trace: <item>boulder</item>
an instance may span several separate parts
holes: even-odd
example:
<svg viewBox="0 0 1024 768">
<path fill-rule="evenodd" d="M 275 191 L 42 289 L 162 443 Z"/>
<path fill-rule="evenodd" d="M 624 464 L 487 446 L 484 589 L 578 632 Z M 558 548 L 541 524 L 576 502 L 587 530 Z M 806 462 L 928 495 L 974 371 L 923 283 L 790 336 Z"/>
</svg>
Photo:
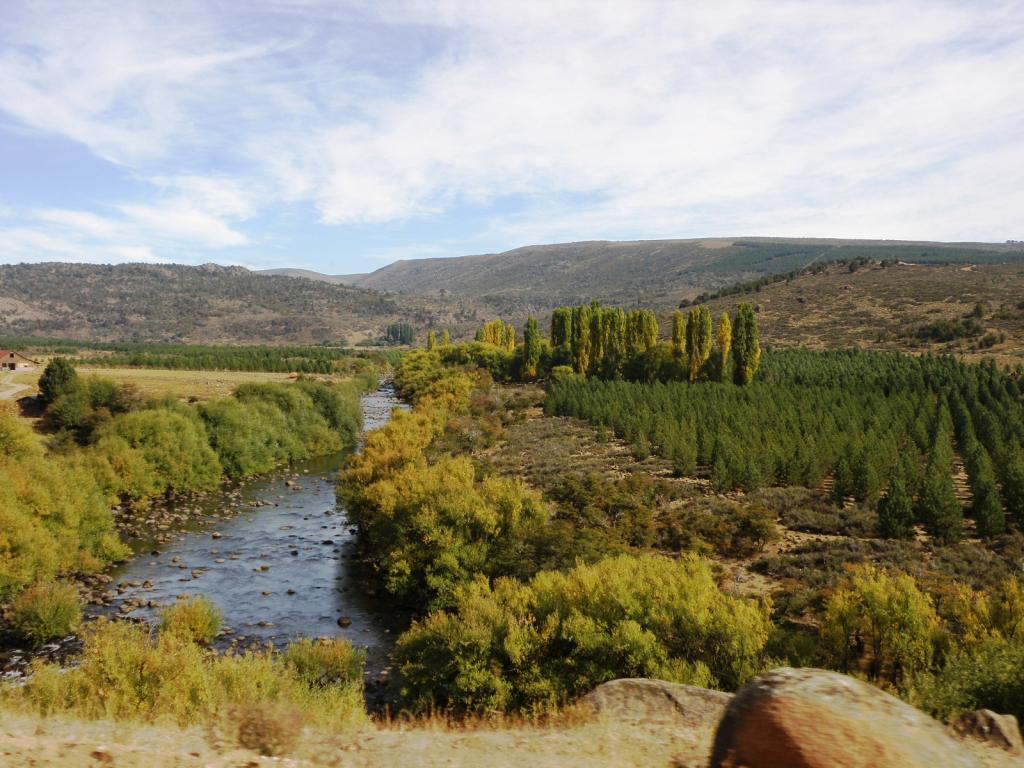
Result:
<svg viewBox="0 0 1024 768">
<path fill-rule="evenodd" d="M 731 694 L 686 685 L 647 679 L 619 679 L 602 684 L 581 700 L 582 704 L 588 705 L 600 715 L 620 721 L 652 723 L 677 723 L 691 727 L 712 726 L 719 721 L 731 699 Z"/>
<path fill-rule="evenodd" d="M 962 738 L 972 738 L 991 746 L 997 747 L 1015 755 L 1024 755 L 1024 745 L 1017 719 L 1012 715 L 1001 715 L 987 709 L 983 709 L 958 715 L 951 720 L 949 728 L 952 733 Z"/>
<path fill-rule="evenodd" d="M 982 765 L 975 753 L 950 736 L 940 722 L 881 690 L 848 676 L 823 670 L 779 668 L 761 676 L 740 689 L 729 704 L 715 734 L 711 764 L 712 768 L 778 768 L 938 768 L 969 768 Z"/>
</svg>

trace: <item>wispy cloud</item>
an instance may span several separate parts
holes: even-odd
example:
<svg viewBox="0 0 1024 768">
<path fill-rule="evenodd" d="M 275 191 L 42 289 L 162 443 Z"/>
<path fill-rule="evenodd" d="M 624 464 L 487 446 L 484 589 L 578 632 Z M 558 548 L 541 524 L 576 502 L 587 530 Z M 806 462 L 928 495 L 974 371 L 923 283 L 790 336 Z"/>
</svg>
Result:
<svg viewBox="0 0 1024 768">
<path fill-rule="evenodd" d="M 968 239 L 1018 238 L 1024 171 L 1024 8 L 1017 2 L 704 2 L 406 2 L 366 4 L 283 0 L 241 6 L 143 3 L 25 4 L 0 18 L 0 110 L 23 128 L 75 141 L 146 182 L 147 195 L 82 200 L 80 206 L 24 207 L 7 195 L 15 220 L 8 219 L 0 259 L 31 247 L 69 254 L 67 239 L 116 252 L 234 259 L 280 237 L 272 221 L 286 208 L 305 218 L 301 230 L 333 229 L 341 242 L 373 232 L 389 231 L 388 245 L 353 249 L 357 254 L 431 254 L 452 246 L 430 244 L 405 227 L 412 222 L 443 222 L 447 242 L 514 245 L 553 239 L 761 234 Z M 288 257 L 301 263 L 302 232 Z"/>
</svg>

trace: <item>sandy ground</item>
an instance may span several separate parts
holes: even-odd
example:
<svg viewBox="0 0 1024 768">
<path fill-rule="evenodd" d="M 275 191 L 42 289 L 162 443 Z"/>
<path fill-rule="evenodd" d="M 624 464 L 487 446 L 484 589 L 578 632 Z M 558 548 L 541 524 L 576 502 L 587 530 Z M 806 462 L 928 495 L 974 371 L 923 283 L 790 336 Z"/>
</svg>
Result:
<svg viewBox="0 0 1024 768">
<path fill-rule="evenodd" d="M 28 384 L 18 383 L 15 379 L 15 374 L 9 372 L 4 374 L 0 374 L 0 400 L 15 398 L 21 392 L 29 388 Z"/>
<path fill-rule="evenodd" d="M 597 720 L 567 728 L 539 728 L 451 730 L 432 728 L 401 729 L 395 726 L 375 727 L 351 735 L 332 735 L 306 730 L 298 746 L 288 757 L 270 758 L 236 746 L 231 738 L 196 729 L 70 721 L 57 718 L 42 720 L 28 716 L 0 714 L 0 765 L 5 767 L 68 768 L 82 766 L 115 766 L 119 768 L 258 768 L 262 766 L 293 766 L 297 768 L 393 766 L 519 768 L 593 768 L 600 766 L 706 766 L 712 734 L 663 725 L 652 726 Z"/>
</svg>

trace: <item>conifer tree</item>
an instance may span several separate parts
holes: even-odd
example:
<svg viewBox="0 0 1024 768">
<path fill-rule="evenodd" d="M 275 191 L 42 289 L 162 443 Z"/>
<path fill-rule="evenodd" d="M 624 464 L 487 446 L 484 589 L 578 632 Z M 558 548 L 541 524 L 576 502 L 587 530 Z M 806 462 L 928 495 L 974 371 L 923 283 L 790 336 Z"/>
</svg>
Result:
<svg viewBox="0 0 1024 768">
<path fill-rule="evenodd" d="M 909 538 L 913 532 L 913 503 L 901 473 L 897 471 L 892 475 L 887 493 L 878 503 L 879 531 L 882 536 L 888 538 Z"/>
<path fill-rule="evenodd" d="M 42 399 L 47 404 L 51 403 L 74 388 L 77 382 L 77 371 L 67 358 L 61 357 L 56 357 L 49 362 L 39 380 L 38 385 Z"/>
<path fill-rule="evenodd" d="M 702 368 L 710 357 L 712 338 L 712 322 L 709 310 L 702 305 L 691 309 L 687 323 L 687 352 L 689 363 L 689 378 L 691 382 L 696 381 Z"/>
<path fill-rule="evenodd" d="M 733 343 L 734 381 L 741 386 L 749 385 L 753 380 L 759 367 L 761 354 L 759 339 L 759 332 L 756 317 L 750 304 L 744 303 L 739 305 L 733 327 Z"/>
<path fill-rule="evenodd" d="M 1000 503 L 995 474 L 991 461 L 985 449 L 980 443 L 976 443 L 968 458 L 970 481 L 973 499 L 972 512 L 976 522 L 978 534 L 983 538 L 992 538 L 1005 532 L 1005 514 Z"/>
<path fill-rule="evenodd" d="M 720 315 L 716 336 L 715 350 L 717 365 L 717 376 L 719 382 L 729 381 L 730 373 L 728 369 L 732 340 L 732 327 L 728 314 L 724 312 Z"/>
<path fill-rule="evenodd" d="M 531 381 L 536 378 L 541 354 L 541 342 L 536 318 L 529 317 L 524 328 L 524 340 L 521 376 L 524 381 Z"/>
</svg>

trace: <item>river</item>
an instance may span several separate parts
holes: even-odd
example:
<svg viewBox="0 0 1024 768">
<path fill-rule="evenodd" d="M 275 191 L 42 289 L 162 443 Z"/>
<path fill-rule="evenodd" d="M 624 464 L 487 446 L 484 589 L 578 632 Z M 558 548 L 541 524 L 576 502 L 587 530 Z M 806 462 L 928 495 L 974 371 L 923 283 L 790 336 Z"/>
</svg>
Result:
<svg viewBox="0 0 1024 768">
<path fill-rule="evenodd" d="M 204 498 L 165 502 L 156 518 L 188 521 L 167 531 L 152 530 L 131 543 L 137 556 L 107 572 L 111 578 L 101 604 L 88 606 L 86 617 L 121 615 L 156 623 L 160 609 L 183 598 L 201 595 L 213 601 L 223 614 L 224 629 L 214 645 L 220 649 L 270 643 L 279 647 L 298 637 L 344 636 L 367 651 L 367 678 L 373 684 L 385 672 L 395 636 L 403 630 L 408 619 L 364 588 L 356 558 L 355 532 L 335 498 L 335 480 L 347 454 L 341 453 L 294 465 L 289 471 L 235 485 Z M 389 385 L 362 398 L 365 431 L 381 427 L 399 403 Z M 137 513 L 142 519 L 139 528 L 154 517 L 152 510 Z"/>
</svg>

